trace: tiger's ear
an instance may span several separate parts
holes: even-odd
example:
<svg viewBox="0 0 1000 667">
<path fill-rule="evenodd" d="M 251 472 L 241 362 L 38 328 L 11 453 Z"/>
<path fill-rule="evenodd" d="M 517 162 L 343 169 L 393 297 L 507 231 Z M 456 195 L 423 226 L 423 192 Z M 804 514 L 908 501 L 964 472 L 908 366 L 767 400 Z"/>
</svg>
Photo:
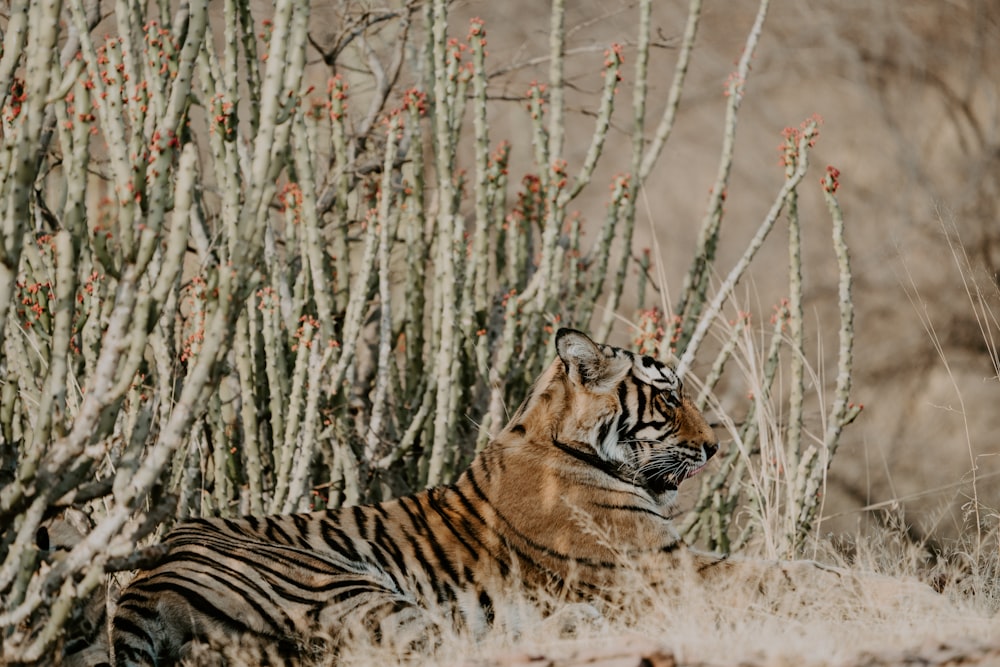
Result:
<svg viewBox="0 0 1000 667">
<path fill-rule="evenodd" d="M 622 374 L 616 363 L 605 354 L 600 346 L 583 333 L 572 329 L 562 328 L 556 333 L 556 349 L 569 378 L 575 383 L 594 391 L 607 391 L 617 384 Z"/>
</svg>

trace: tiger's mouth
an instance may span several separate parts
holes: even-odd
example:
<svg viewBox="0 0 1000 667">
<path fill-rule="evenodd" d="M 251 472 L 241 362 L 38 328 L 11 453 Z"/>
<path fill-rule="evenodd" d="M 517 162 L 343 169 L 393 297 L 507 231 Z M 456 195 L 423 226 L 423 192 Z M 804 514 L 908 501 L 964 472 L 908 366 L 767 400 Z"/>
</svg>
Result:
<svg viewBox="0 0 1000 667">
<path fill-rule="evenodd" d="M 667 471 L 647 476 L 646 483 L 647 488 L 656 494 L 661 494 L 670 491 L 676 491 L 681 483 L 685 480 L 694 476 L 706 467 L 708 461 L 689 469 L 685 467 L 680 470 Z"/>
<path fill-rule="evenodd" d="M 688 471 L 684 478 L 685 479 L 692 477 L 701 471 L 706 467 L 708 462 L 706 462 Z"/>
<path fill-rule="evenodd" d="M 648 477 L 646 481 L 646 488 L 654 494 L 659 495 L 671 491 L 677 491 L 679 482 L 673 474 L 663 474 L 654 476 Z"/>
</svg>

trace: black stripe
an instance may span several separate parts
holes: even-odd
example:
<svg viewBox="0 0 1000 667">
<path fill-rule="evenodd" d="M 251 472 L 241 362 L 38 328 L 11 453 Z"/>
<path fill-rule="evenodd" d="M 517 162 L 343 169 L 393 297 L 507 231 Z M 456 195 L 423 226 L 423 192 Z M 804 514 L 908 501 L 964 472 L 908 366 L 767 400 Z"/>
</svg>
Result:
<svg viewBox="0 0 1000 667">
<path fill-rule="evenodd" d="M 462 489 L 456 486 L 454 492 L 465 509 L 463 523 L 468 531 L 484 549 L 488 553 L 487 546 L 482 539 L 478 537 L 477 533 L 469 523 L 469 517 L 477 520 L 492 534 L 497 535 L 496 529 L 485 521 L 472 502 L 466 495 Z M 500 574 L 503 579 L 507 578 L 511 569 L 510 564 L 497 553 L 490 554 L 500 569 Z M 472 469 L 469 469 L 466 474 L 471 484 L 476 485 Z M 498 536 L 499 542 L 504 543 L 502 536 Z"/>
<path fill-rule="evenodd" d="M 229 538 L 216 540 L 212 543 L 206 540 L 179 548 L 172 549 L 162 562 L 182 563 L 188 559 L 202 563 L 210 570 L 217 567 L 220 559 L 230 558 L 246 565 L 247 569 L 256 569 L 272 572 L 281 579 L 291 580 L 269 565 L 278 564 L 286 568 L 296 568 L 303 569 L 315 574 L 328 574 L 333 566 L 329 560 L 322 558 L 322 552 L 301 549 L 290 545 L 273 544 L 257 540 L 248 540 Z M 217 559 L 210 558 L 214 554 Z"/>
<path fill-rule="evenodd" d="M 121 597 L 118 602 L 118 610 L 127 609 L 131 615 L 137 616 L 146 621 L 154 621 L 158 622 L 160 618 L 158 611 L 150 605 L 155 605 L 155 601 L 151 600 L 146 596 L 140 594 L 133 589 L 129 588 Z"/>
<path fill-rule="evenodd" d="M 238 599 L 244 599 L 260 611 L 263 617 L 264 611 L 263 607 L 252 602 L 247 595 L 248 591 L 253 591 L 261 598 L 268 600 L 270 596 L 259 583 L 257 578 L 252 578 L 243 573 L 231 568 L 219 569 L 215 563 L 209 559 L 199 559 L 200 565 L 204 565 L 209 569 L 188 574 L 184 574 L 177 571 L 164 571 L 138 585 L 142 591 L 158 593 L 164 590 L 176 591 L 176 581 L 185 582 L 196 588 L 207 588 L 206 584 L 210 582 L 227 588 L 234 593 Z M 237 588 L 231 579 L 236 579 L 238 584 L 242 584 L 245 588 Z M 193 575 L 200 575 L 206 580 L 198 580 Z M 233 575 L 228 580 L 222 575 Z"/>
<path fill-rule="evenodd" d="M 598 503 L 594 503 L 594 506 L 604 509 L 615 511 L 623 511 L 649 514 L 665 521 L 668 521 L 662 514 L 647 507 L 623 504 Z"/>
<path fill-rule="evenodd" d="M 265 522 L 267 527 L 264 532 L 264 536 L 270 540 L 282 544 L 292 544 L 292 537 L 285 531 L 279 517 L 266 517 Z"/>
<path fill-rule="evenodd" d="M 327 601 L 341 602 L 365 593 L 389 594 L 392 593 L 376 582 L 363 578 L 340 579 L 330 586 L 327 592 L 332 592 L 341 589 L 351 589 L 349 590 L 343 590 L 329 597 Z"/>
<path fill-rule="evenodd" d="M 596 444 L 599 445 L 604 442 L 610 432 L 614 422 L 613 418 L 612 420 L 607 420 L 601 423 L 599 427 L 596 440 Z"/>
<path fill-rule="evenodd" d="M 438 580 L 433 574 L 432 565 L 419 540 L 413 535 L 409 531 L 401 530 L 403 539 L 408 543 L 410 552 L 417 565 L 427 576 L 427 580 L 434 592 L 434 598 L 437 599 L 441 597 L 441 591 Z M 425 596 L 426 594 L 419 579 L 414 579 L 410 577 L 411 583 L 415 583 L 420 594 Z M 404 572 L 409 572 L 409 570 L 404 570 Z"/>
<path fill-rule="evenodd" d="M 322 591 L 327 587 L 306 586 L 300 582 L 301 577 L 297 576 L 294 569 L 297 564 L 293 563 L 289 567 L 276 569 L 266 564 L 253 561 L 248 562 L 233 555 L 228 556 L 246 565 L 246 571 L 228 566 L 224 566 L 207 556 L 192 553 L 187 560 L 179 561 L 178 566 L 188 562 L 203 566 L 204 570 L 196 572 L 213 581 L 226 585 L 240 597 L 246 598 L 248 592 L 253 592 L 262 599 L 269 601 L 276 595 L 283 597 L 288 600 L 311 606 L 317 603 L 316 599 L 301 596 L 297 591 Z M 184 576 L 174 571 L 160 572 L 159 577 L 180 578 Z M 267 587 L 261 585 L 261 575 L 263 574 Z M 319 573 L 330 575 L 335 573 L 326 570 Z"/>
<path fill-rule="evenodd" d="M 456 486 L 453 490 L 465 510 L 465 516 L 470 517 L 475 519 L 485 526 L 488 526 L 485 519 L 460 487 Z M 474 487 L 478 489 L 478 484 L 475 479 L 475 471 L 471 468 L 464 474 Z"/>
<path fill-rule="evenodd" d="M 370 541 L 370 538 L 367 525 L 367 518 L 362 507 L 356 504 L 352 509 L 353 518 L 358 532 L 361 539 L 366 542 Z"/>
<path fill-rule="evenodd" d="M 478 551 L 467 541 L 466 537 L 458 531 L 451 518 L 435 497 L 436 494 L 440 494 L 446 503 L 448 498 L 444 495 L 449 489 L 432 489 L 427 492 L 427 500 L 428 504 L 437 514 L 446 528 L 449 530 L 470 555 L 474 561 L 478 561 Z"/>
<path fill-rule="evenodd" d="M 480 486 L 473 473 L 473 469 L 470 468 L 467 472 L 467 477 L 473 490 L 480 500 L 491 507 L 495 513 L 499 516 L 499 512 L 495 509 L 485 493 Z"/>
<path fill-rule="evenodd" d="M 630 407 L 626 401 L 622 401 L 622 407 L 623 413 L 633 412 L 635 420 L 636 426 L 643 423 L 646 417 L 647 392 L 646 394 L 647 387 L 641 385 L 633 379 L 630 383 L 634 389 L 635 399 L 635 407 L 634 412 L 630 410 Z M 623 381 L 622 385 L 627 384 Z M 623 421 L 627 421 L 625 418 Z"/>
<path fill-rule="evenodd" d="M 135 623 L 127 617 L 122 617 L 120 611 L 116 613 L 113 622 L 114 632 L 131 635 L 139 640 L 151 649 L 155 650 L 156 643 L 153 637 L 147 632 L 145 628 Z M 122 643 L 120 639 L 115 639 L 116 653 L 120 643 Z M 152 657 L 153 653 L 151 651 L 146 654 Z M 134 648 L 131 644 L 129 648 Z M 134 611 L 130 608 L 129 611 Z"/>
<path fill-rule="evenodd" d="M 412 548 L 415 557 L 421 565 L 436 594 L 437 602 L 442 603 L 455 600 L 455 592 L 436 576 L 443 570 L 453 582 L 457 582 L 457 573 L 436 540 L 428 522 L 421 503 L 414 497 L 400 498 L 400 506 L 409 517 L 412 525 L 418 535 L 424 537 L 424 541 L 430 548 L 441 568 L 434 568 L 421 543 L 415 536 L 407 533 L 406 537 Z M 408 507 L 407 500 L 413 504 L 415 511 Z"/>
<path fill-rule="evenodd" d="M 487 484 L 491 479 L 492 471 L 496 469 L 497 471 L 502 473 L 502 465 L 494 462 L 495 457 L 491 448 L 486 448 L 477 458 L 473 460 L 466 474 L 471 474 L 477 470 L 481 471 Z M 477 465 L 480 461 L 482 465 Z"/>
<path fill-rule="evenodd" d="M 478 597 L 479 604 L 483 611 L 488 626 L 492 626 L 495 619 L 495 611 L 492 600 L 485 590 L 481 590 Z"/>
<path fill-rule="evenodd" d="M 455 566 L 455 564 L 445 551 L 440 539 L 438 539 L 437 531 L 432 532 L 428 532 L 426 536 L 427 541 L 431 546 L 431 550 L 453 583 L 461 585 L 462 578 Z M 451 524 L 443 515 L 432 503 L 431 495 L 429 492 L 425 497 L 429 506 L 440 514 L 445 526 L 453 533 L 456 533 Z M 455 591 L 449 588 L 448 598 L 452 600 L 455 596 Z M 465 544 L 460 537 L 458 540 Z"/>
<path fill-rule="evenodd" d="M 624 424 L 627 421 L 626 418 L 629 412 L 628 407 L 628 381 L 623 381 L 617 386 L 617 391 L 621 412 L 620 423 Z"/>
<path fill-rule="evenodd" d="M 381 548 L 372 550 L 377 554 L 382 554 L 377 556 L 380 562 L 385 558 L 384 553 L 389 553 L 391 558 L 393 552 L 399 554 L 398 548 L 387 530 L 386 525 L 381 516 L 375 516 L 373 519 L 373 532 L 370 544 Z M 399 559 L 393 558 L 398 567 L 402 567 L 401 554 Z"/>
<path fill-rule="evenodd" d="M 144 589 L 155 593 L 172 592 L 178 595 L 193 609 L 235 632 L 242 633 L 250 632 L 250 628 L 226 611 L 222 609 L 196 590 L 179 583 L 168 581 L 161 581 L 153 585 L 151 580 L 145 584 Z M 277 623 L 273 621 L 261 606 L 245 596 L 241 596 L 241 600 L 259 614 L 265 622 L 269 622 L 273 629 L 272 634 L 280 634 Z M 188 578 L 176 575 L 171 576 L 199 588 L 203 587 L 201 582 L 192 581 Z"/>
<path fill-rule="evenodd" d="M 633 497 L 643 504 L 647 504 L 651 501 L 656 502 L 649 492 L 644 486 L 633 486 L 629 489 L 613 488 L 598 483 L 584 482 L 580 482 L 579 484 L 588 488 L 596 489 L 599 493 L 603 493 L 608 495 L 625 496 Z M 637 477 L 633 484 L 637 484 L 641 481 Z"/>
<path fill-rule="evenodd" d="M 308 516 L 301 514 L 293 514 L 290 517 L 298 532 L 296 543 L 305 550 L 313 548 L 308 539 L 309 529 L 311 521 Z"/>
<path fill-rule="evenodd" d="M 553 439 L 553 444 L 559 449 L 565 453 L 585 463 L 618 480 L 634 486 L 634 482 L 623 475 L 615 464 L 605 460 L 595 453 L 577 449 L 557 440 Z"/>
<path fill-rule="evenodd" d="M 360 561 L 362 559 L 349 535 L 338 525 L 329 519 L 325 518 L 321 521 L 320 533 L 327 546 L 335 553 L 345 556 L 350 560 L 355 561 Z"/>
<path fill-rule="evenodd" d="M 378 549 L 373 548 L 373 551 L 379 552 L 387 554 L 395 564 L 400 576 L 405 576 L 407 569 L 406 563 L 403 554 L 395 540 L 388 532 L 384 523 L 380 517 L 375 517 L 373 543 Z M 393 580 L 397 587 L 400 588 L 400 582 L 393 574 L 389 568 L 385 568 L 385 573 L 389 575 Z"/>
<path fill-rule="evenodd" d="M 368 541 L 371 546 L 370 550 L 374 559 L 378 565 L 380 570 L 388 574 L 388 570 L 392 568 L 389 559 L 383 549 L 377 548 L 376 540 L 371 537 Z M 393 577 L 394 582 L 397 581 Z"/>
</svg>

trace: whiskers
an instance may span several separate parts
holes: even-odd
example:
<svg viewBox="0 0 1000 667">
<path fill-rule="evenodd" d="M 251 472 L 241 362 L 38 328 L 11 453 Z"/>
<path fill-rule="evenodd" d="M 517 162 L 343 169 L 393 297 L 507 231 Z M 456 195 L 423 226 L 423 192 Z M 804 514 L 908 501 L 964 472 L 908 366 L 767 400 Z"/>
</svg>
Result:
<svg viewBox="0 0 1000 667">
<path fill-rule="evenodd" d="M 631 453 L 630 460 L 620 464 L 620 471 L 630 476 L 635 484 L 648 487 L 655 491 L 676 490 L 680 483 L 706 462 L 700 450 L 677 447 L 653 440 L 632 440 L 620 441 Z"/>
<path fill-rule="evenodd" d="M 677 458 L 669 454 L 657 456 L 641 465 L 637 471 L 640 477 L 659 484 L 665 483 L 676 488 L 696 466 L 692 461 Z"/>
</svg>

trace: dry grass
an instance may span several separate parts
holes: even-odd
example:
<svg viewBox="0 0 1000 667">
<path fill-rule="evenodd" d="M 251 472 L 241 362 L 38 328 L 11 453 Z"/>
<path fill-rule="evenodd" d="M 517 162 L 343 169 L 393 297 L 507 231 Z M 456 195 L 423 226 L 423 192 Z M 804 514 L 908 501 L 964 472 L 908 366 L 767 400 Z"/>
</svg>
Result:
<svg viewBox="0 0 1000 667">
<path fill-rule="evenodd" d="M 857 563 L 849 570 L 862 578 L 863 586 L 831 587 L 826 579 L 777 593 L 762 595 L 753 581 L 740 580 L 704 585 L 686 580 L 672 593 L 654 598 L 653 603 L 597 609 L 585 606 L 563 606 L 556 615 L 543 619 L 533 607 L 524 603 L 516 608 L 522 624 L 516 629 L 499 629 L 482 638 L 449 636 L 437 652 L 403 658 L 368 648 L 344 655 L 340 664 L 357 665 L 382 664 L 487 666 L 502 665 L 750 665 L 759 666 L 814 665 L 995 664 L 1000 658 L 1000 629 L 993 617 L 996 608 L 995 581 L 979 580 L 981 594 L 973 595 L 953 583 L 940 596 L 911 577 L 876 575 Z M 890 560 L 898 541 L 877 544 L 867 539 L 857 553 Z M 633 599 L 643 599 L 648 591 L 638 591 Z M 898 563 L 910 560 L 902 553 Z M 929 570 L 910 574 L 931 575 Z"/>
</svg>

